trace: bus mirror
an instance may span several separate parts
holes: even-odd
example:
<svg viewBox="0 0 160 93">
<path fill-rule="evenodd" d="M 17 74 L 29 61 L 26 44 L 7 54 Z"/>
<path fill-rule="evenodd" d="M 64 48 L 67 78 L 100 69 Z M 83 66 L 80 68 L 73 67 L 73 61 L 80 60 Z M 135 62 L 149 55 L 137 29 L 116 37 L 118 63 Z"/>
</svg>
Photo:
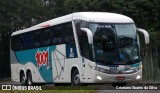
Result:
<svg viewBox="0 0 160 93">
<path fill-rule="evenodd" d="M 150 40 L 149 42 L 149 35 L 147 31 L 143 29 L 137 28 L 138 31 L 144 34 L 145 44 L 149 44 Z"/>
<path fill-rule="evenodd" d="M 88 39 L 89 44 L 93 44 L 93 35 L 91 31 L 87 28 L 81 28 L 81 30 L 87 33 Z"/>
</svg>

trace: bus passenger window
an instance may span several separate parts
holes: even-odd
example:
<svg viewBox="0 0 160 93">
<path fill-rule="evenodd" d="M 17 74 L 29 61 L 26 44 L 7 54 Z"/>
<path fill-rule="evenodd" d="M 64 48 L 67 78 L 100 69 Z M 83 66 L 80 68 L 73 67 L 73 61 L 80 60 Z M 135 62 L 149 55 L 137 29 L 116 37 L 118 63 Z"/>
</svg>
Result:
<svg viewBox="0 0 160 93">
<path fill-rule="evenodd" d="M 37 31 L 35 31 L 34 35 L 35 47 L 40 47 L 40 37 L 41 33 Z"/>
<path fill-rule="evenodd" d="M 61 44 L 61 39 L 62 31 L 62 27 L 60 26 L 55 26 L 54 31 L 54 44 L 59 45 L 57 44 Z"/>
<path fill-rule="evenodd" d="M 52 29 L 51 32 L 49 36 L 50 38 L 50 44 L 53 45 L 54 45 L 54 31 Z"/>
<path fill-rule="evenodd" d="M 23 43 L 24 39 L 22 35 L 20 35 L 19 40 L 20 46 L 20 50 L 23 50 L 25 46 L 24 45 L 24 41 Z"/>
<path fill-rule="evenodd" d="M 49 45 L 50 40 L 49 42 L 50 29 L 48 28 L 46 29 L 42 29 L 42 33 L 44 34 L 41 34 L 41 44 L 42 46 L 46 46 Z"/>
<path fill-rule="evenodd" d="M 32 35 L 31 37 L 30 33 L 27 33 L 23 35 L 24 41 L 23 40 L 23 45 L 24 49 L 28 49 L 32 48 Z"/>
<path fill-rule="evenodd" d="M 65 31 L 66 33 L 66 42 L 72 43 L 70 42 L 74 43 L 75 42 L 74 37 L 72 26 L 72 23 L 68 23 L 67 22 Z"/>
</svg>

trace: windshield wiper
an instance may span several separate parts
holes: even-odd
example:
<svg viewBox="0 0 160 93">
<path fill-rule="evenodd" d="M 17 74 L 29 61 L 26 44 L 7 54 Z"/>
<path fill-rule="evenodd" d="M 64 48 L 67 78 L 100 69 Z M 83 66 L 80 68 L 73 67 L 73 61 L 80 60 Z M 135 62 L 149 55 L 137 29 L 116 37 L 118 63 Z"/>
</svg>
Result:
<svg viewBox="0 0 160 93">
<path fill-rule="evenodd" d="M 139 57 L 138 59 L 128 60 L 125 62 L 134 63 L 139 62 L 141 59 Z"/>
<path fill-rule="evenodd" d="M 114 63 L 113 61 L 108 60 L 99 58 L 95 58 L 96 62 L 101 64 L 105 64 L 110 65 Z"/>
</svg>

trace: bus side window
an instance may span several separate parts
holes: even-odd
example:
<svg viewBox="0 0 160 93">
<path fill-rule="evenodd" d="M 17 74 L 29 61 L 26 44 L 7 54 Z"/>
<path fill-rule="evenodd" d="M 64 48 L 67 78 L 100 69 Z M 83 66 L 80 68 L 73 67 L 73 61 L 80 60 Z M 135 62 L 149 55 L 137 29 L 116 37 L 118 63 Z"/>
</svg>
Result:
<svg viewBox="0 0 160 93">
<path fill-rule="evenodd" d="M 52 27 L 51 30 L 49 37 L 50 39 L 50 45 L 54 45 L 54 31 Z"/>
<path fill-rule="evenodd" d="M 34 33 L 34 37 L 35 47 L 40 47 L 40 35 L 41 35 L 40 31 L 35 31 Z"/>
<path fill-rule="evenodd" d="M 22 37 L 20 38 L 23 38 L 22 45 L 23 47 L 23 51 L 25 48 L 26 50 L 28 46 L 28 42 L 27 38 L 28 38 L 27 34 L 22 34 Z"/>
<path fill-rule="evenodd" d="M 62 32 L 62 28 L 59 24 L 58 26 L 55 26 L 54 31 L 54 44 L 56 45 L 61 44 L 61 38 Z"/>
<path fill-rule="evenodd" d="M 21 40 L 20 35 L 14 36 L 15 40 L 14 38 L 15 41 L 12 43 L 16 43 L 12 45 L 14 45 L 14 49 L 15 51 L 19 51 L 22 50 L 22 46 L 21 42 L 20 38 Z"/>
<path fill-rule="evenodd" d="M 31 42 L 32 40 L 31 48 L 35 48 L 35 46 L 34 37 L 32 33 L 31 34 Z"/>
<path fill-rule="evenodd" d="M 72 27 L 72 23 L 67 23 L 65 28 L 66 36 L 66 43 L 74 43 L 75 44 L 74 36 Z"/>
<path fill-rule="evenodd" d="M 90 49 L 89 48 L 88 38 L 86 33 L 82 31 L 82 35 L 79 36 L 79 39 L 80 47 L 82 55 L 86 57 L 87 58 L 89 58 L 90 57 L 89 52 Z"/>
<path fill-rule="evenodd" d="M 19 46 L 20 50 L 23 50 L 24 49 L 24 45 L 23 42 L 24 44 L 23 40 L 24 42 L 23 34 L 19 35 L 19 40 L 20 48 Z"/>
<path fill-rule="evenodd" d="M 85 25 L 82 25 L 82 22 L 85 23 L 85 22 L 79 20 L 77 20 L 75 21 L 76 25 L 76 29 L 78 37 L 79 44 L 80 48 L 81 55 L 84 57 L 91 59 L 90 56 L 90 49 L 91 51 L 90 46 L 88 42 L 88 38 L 86 32 L 85 32 L 81 30 L 80 29 L 81 25 L 83 26 L 81 27 L 85 27 Z"/>
<path fill-rule="evenodd" d="M 41 34 L 41 46 L 45 46 L 49 45 L 50 40 L 49 42 L 50 29 L 48 28 L 46 29 L 42 29 Z"/>
<path fill-rule="evenodd" d="M 28 39 L 27 37 L 28 44 L 27 42 L 28 45 L 29 50 L 30 49 L 33 48 L 33 43 L 32 36 L 29 32 L 28 34 Z"/>
<path fill-rule="evenodd" d="M 27 34 L 23 35 L 24 41 L 23 40 L 24 44 L 23 45 L 24 49 L 28 49 L 32 48 L 32 38 L 30 33 L 25 33 Z"/>
</svg>

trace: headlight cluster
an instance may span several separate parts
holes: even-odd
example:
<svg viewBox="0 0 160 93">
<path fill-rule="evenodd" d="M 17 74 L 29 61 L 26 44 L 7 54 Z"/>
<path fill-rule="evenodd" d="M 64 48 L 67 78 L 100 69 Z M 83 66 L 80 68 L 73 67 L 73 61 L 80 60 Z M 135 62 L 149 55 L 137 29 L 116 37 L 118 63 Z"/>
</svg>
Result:
<svg viewBox="0 0 160 93">
<path fill-rule="evenodd" d="M 95 66 L 94 69 L 95 70 L 100 72 L 107 73 L 109 70 Z"/>
<path fill-rule="evenodd" d="M 95 70 L 103 73 L 112 74 L 129 74 L 137 72 L 141 69 L 142 69 L 142 65 L 137 66 L 139 67 L 132 67 L 129 69 L 125 70 L 121 70 L 113 69 L 112 67 L 112 71 L 109 67 L 107 67 L 108 69 L 103 68 L 95 66 L 94 69 Z M 118 68 L 118 67 L 117 66 L 117 68 Z M 125 69 L 125 68 L 124 67 L 124 69 Z"/>
<path fill-rule="evenodd" d="M 142 65 L 137 66 L 139 67 L 132 67 L 128 70 L 123 71 L 124 74 L 129 74 L 137 72 L 141 69 L 142 69 Z"/>
</svg>

